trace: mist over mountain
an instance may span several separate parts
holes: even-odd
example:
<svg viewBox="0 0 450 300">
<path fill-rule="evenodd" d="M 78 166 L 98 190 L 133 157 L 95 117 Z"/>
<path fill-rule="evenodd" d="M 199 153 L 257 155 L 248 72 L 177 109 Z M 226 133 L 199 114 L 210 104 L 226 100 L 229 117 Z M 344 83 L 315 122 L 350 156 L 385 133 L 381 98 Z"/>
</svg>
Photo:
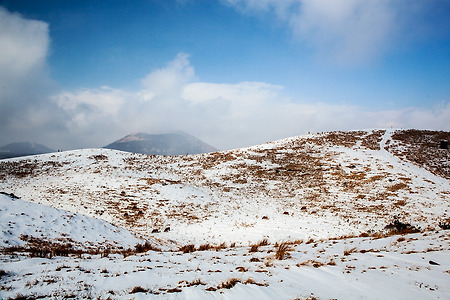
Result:
<svg viewBox="0 0 450 300">
<path fill-rule="evenodd" d="M 10 158 L 30 155 L 43 154 L 52 152 L 56 151 L 41 144 L 36 143 L 32 142 L 17 142 L 15 143 L 11 143 L 0 147 L 0 159 Z"/>
<path fill-rule="evenodd" d="M 193 136 L 183 132 L 174 132 L 172 133 L 156 134 L 138 133 L 130 134 L 104 147 L 105 148 L 129 152 L 153 155 L 174 155 L 197 154 L 214 152 L 219 150 L 210 145 Z"/>
</svg>

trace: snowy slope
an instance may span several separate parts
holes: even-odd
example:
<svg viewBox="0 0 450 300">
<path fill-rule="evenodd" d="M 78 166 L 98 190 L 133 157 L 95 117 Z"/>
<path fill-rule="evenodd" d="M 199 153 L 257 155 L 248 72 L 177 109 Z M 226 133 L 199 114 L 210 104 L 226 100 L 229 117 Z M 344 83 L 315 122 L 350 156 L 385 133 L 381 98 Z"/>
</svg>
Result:
<svg viewBox="0 0 450 300">
<path fill-rule="evenodd" d="M 23 246 L 27 243 L 25 236 L 33 237 L 48 241 L 58 241 L 65 242 L 69 241 L 79 248 L 84 249 L 104 247 L 105 248 L 112 248 L 121 247 L 126 248 L 133 247 L 137 244 L 143 242 L 136 235 L 124 229 L 116 227 L 103 221 L 82 215 L 68 212 L 50 207 L 33 203 L 2 194 L 0 194 L 0 247 Z"/>
<path fill-rule="evenodd" d="M 225 242 L 249 243 L 264 238 L 271 240 L 337 237 L 343 235 L 357 235 L 371 231 L 380 231 L 396 218 L 422 228 L 435 228 L 438 223 L 449 219 L 450 179 L 434 174 L 422 166 L 400 158 L 385 149 L 386 144 L 394 145 L 392 137 L 395 131 L 375 130 L 337 133 L 324 133 L 290 138 L 262 145 L 230 151 L 188 156 L 147 156 L 102 149 L 90 149 L 42 155 L 25 159 L 11 159 L 0 164 L 0 189 L 31 201 L 98 218 L 138 233 L 182 243 Z M 168 226 L 172 230 L 162 233 Z"/>
<path fill-rule="evenodd" d="M 206 299 L 214 298 L 227 299 L 400 299 L 449 299 L 450 259 L 450 233 L 442 228 L 449 224 L 450 179 L 448 150 L 437 149 L 436 143 L 450 133 L 422 131 L 369 130 L 363 131 L 320 133 L 290 138 L 252 147 L 206 154 L 173 157 L 140 155 L 104 149 L 87 149 L 0 161 L 0 191 L 17 195 L 21 200 L 0 194 L 1 239 L 0 298 L 26 296 L 50 298 L 76 297 L 80 298 L 143 299 L 149 298 Z M 32 258 L 25 252 L 14 252 L 10 246 L 26 246 L 30 241 L 24 235 L 88 247 L 127 248 L 147 240 L 165 251 L 131 252 L 106 255 L 98 254 L 72 255 L 68 257 Z M 398 235 L 385 225 L 406 225 L 411 234 Z M 285 245 L 286 255 L 277 256 Z M 134 237 L 139 233 L 146 238 Z"/>
</svg>

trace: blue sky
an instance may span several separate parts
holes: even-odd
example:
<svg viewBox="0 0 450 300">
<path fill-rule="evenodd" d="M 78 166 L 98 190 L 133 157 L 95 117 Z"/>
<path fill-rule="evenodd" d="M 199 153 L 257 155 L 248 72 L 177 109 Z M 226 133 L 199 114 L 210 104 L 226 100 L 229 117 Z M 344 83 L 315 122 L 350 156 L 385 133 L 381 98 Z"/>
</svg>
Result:
<svg viewBox="0 0 450 300">
<path fill-rule="evenodd" d="M 4 58 L 0 63 L 0 77 L 6 86 L 0 93 L 1 125 L 4 129 L 0 137 L 0 144 L 31 139 L 56 148 L 70 148 L 102 146 L 132 131 L 157 132 L 183 129 L 222 149 L 245 146 L 312 131 L 354 129 L 391 126 L 444 130 L 450 130 L 450 5 L 446 0 L 415 1 L 409 0 L 232 0 L 60 1 L 2 0 L 0 4 L 0 53 Z"/>
</svg>

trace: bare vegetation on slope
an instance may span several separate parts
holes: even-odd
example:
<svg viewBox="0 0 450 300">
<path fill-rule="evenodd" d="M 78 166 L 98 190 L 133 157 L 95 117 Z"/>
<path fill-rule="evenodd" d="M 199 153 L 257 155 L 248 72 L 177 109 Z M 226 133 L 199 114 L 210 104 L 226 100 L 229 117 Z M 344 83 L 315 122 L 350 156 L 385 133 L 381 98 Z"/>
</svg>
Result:
<svg viewBox="0 0 450 300">
<path fill-rule="evenodd" d="M 305 219 L 331 223 L 335 231 L 332 236 L 382 230 L 396 215 L 413 224 L 437 224 L 439 220 L 448 218 L 445 211 L 448 206 L 449 189 L 438 187 L 427 178 L 410 173 L 410 169 L 392 165 L 381 148 L 387 130 L 321 133 L 296 137 L 247 148 L 199 155 L 177 156 L 152 156 L 95 149 L 30 158 L 0 161 L 0 188 L 38 202 L 96 217 L 136 232 L 156 237 L 176 239 L 177 229 L 198 225 L 208 229 L 215 240 L 205 240 L 203 244 L 220 242 L 218 226 L 229 221 L 223 234 L 235 229 L 243 231 L 260 230 L 261 226 L 286 226 L 287 231 L 304 233 L 299 224 Z M 422 131 L 397 131 L 385 142 L 389 151 L 442 177 L 449 179 L 449 151 L 437 149 L 439 139 L 450 139 L 449 133 Z M 433 206 L 442 207 L 440 216 L 433 212 Z M 183 233 L 189 235 L 188 228 Z M 308 238 L 300 234 L 299 238 Z"/>
<path fill-rule="evenodd" d="M 392 153 L 401 158 L 412 162 L 426 169 L 439 176 L 450 179 L 450 149 L 439 149 L 440 143 L 442 140 L 450 141 L 450 132 L 437 131 L 419 130 L 410 129 L 412 130 L 396 131 L 392 136 L 392 143 L 389 144 L 387 148 Z"/>
</svg>

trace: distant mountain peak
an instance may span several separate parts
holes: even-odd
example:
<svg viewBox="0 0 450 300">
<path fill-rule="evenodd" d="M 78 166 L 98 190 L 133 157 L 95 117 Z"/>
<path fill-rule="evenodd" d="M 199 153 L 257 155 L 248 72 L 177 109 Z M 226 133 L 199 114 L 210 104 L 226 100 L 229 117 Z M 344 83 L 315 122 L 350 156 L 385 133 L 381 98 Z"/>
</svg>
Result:
<svg viewBox="0 0 450 300">
<path fill-rule="evenodd" d="M 124 137 L 116 141 L 118 143 L 125 143 L 133 141 L 146 140 L 145 133 L 137 132 L 135 133 L 134 133 L 127 135 Z"/>
<path fill-rule="evenodd" d="M 196 137 L 181 131 L 174 131 L 174 132 L 155 134 L 151 134 L 139 132 L 130 134 L 104 147 L 105 148 L 144 154 L 159 155 L 173 155 L 196 154 L 212 152 L 218 151 L 217 149 L 205 143 Z"/>
</svg>

